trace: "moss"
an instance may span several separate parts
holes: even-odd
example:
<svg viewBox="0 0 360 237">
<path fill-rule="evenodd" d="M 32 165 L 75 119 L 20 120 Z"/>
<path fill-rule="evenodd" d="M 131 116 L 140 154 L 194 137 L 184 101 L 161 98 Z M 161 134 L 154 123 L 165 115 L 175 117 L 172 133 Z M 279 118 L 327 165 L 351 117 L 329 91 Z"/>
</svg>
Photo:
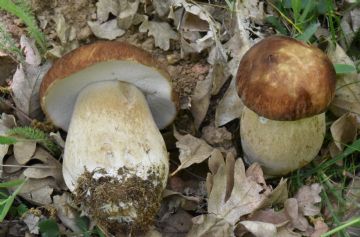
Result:
<svg viewBox="0 0 360 237">
<path fill-rule="evenodd" d="M 86 171 L 78 180 L 78 185 L 75 191 L 76 199 L 76 203 L 81 205 L 86 212 L 91 216 L 104 231 L 116 235 L 120 232 L 128 234 L 145 233 L 153 223 L 154 218 L 160 206 L 161 196 L 163 189 L 161 176 L 159 177 L 158 169 L 154 169 L 149 175 L 147 180 L 138 177 L 135 172 L 122 167 L 118 171 L 118 176 L 114 177 L 106 174 L 103 169 L 91 172 Z M 94 178 L 99 176 L 100 173 L 101 178 Z"/>
</svg>

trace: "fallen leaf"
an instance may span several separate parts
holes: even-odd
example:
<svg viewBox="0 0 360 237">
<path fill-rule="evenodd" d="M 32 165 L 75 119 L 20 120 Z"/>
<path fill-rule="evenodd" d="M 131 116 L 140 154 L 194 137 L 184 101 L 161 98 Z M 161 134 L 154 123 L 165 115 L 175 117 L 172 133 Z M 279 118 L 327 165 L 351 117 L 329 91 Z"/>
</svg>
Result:
<svg viewBox="0 0 360 237">
<path fill-rule="evenodd" d="M 25 141 L 23 142 L 18 142 L 13 145 L 14 149 L 14 156 L 16 160 L 19 164 L 23 165 L 30 161 L 35 152 L 36 148 L 36 142 L 32 141 Z"/>
<path fill-rule="evenodd" d="M 62 167 L 59 161 L 52 156 L 47 151 L 40 147 L 38 148 L 37 148 L 35 153 L 32 157 L 31 159 L 34 160 L 39 160 L 43 162 L 42 164 L 37 164 L 27 168 L 23 171 L 23 175 L 26 177 L 34 179 L 40 179 L 48 177 L 52 177 L 57 181 L 59 185 L 62 189 L 66 189 L 63 179 L 62 171 Z"/>
<path fill-rule="evenodd" d="M 187 212 L 181 209 L 180 209 L 165 218 L 162 218 L 160 222 L 159 223 L 159 227 L 161 228 L 161 232 L 165 233 L 165 236 L 171 236 L 176 235 L 182 233 L 187 233 L 190 229 L 192 225 L 192 221 L 191 220 L 192 216 Z"/>
<path fill-rule="evenodd" d="M 277 237 L 277 230 L 275 225 L 268 223 L 256 221 L 241 221 L 239 224 L 243 225 L 247 230 L 257 237 Z"/>
<path fill-rule="evenodd" d="M 57 216 L 66 227 L 71 229 L 74 232 L 79 232 L 82 230 L 78 227 L 77 220 L 80 216 L 79 214 L 75 209 L 73 206 L 73 200 L 71 199 L 71 195 L 67 192 L 63 192 L 62 195 L 55 195 L 53 198 L 53 204 L 56 209 L 56 214 Z"/>
<path fill-rule="evenodd" d="M 76 39 L 76 29 L 72 26 L 67 23 L 63 14 L 58 14 L 54 16 L 53 20 L 55 21 L 56 25 L 56 33 L 58 37 L 60 40 L 61 44 L 65 44 Z"/>
<path fill-rule="evenodd" d="M 22 218 L 22 219 L 27 226 L 31 234 L 34 234 L 38 235 L 39 233 L 39 229 L 38 225 L 41 219 L 39 216 L 35 215 L 34 214 L 30 212 L 26 212 Z"/>
<path fill-rule="evenodd" d="M 246 174 L 244 165 L 241 159 L 237 159 L 233 165 L 231 165 L 233 157 L 229 156 L 224 163 L 220 159 L 212 164 L 217 164 L 221 163 L 219 167 L 213 165 L 213 169 L 216 167 L 217 172 L 208 176 L 208 179 L 213 179 L 208 201 L 208 214 L 193 218 L 194 225 L 190 231 L 191 234 L 201 236 L 209 236 L 206 234 L 215 233 L 228 233 L 224 236 L 234 236 L 233 230 L 234 231 L 236 223 L 239 221 L 240 217 L 253 212 L 259 207 L 268 194 L 264 189 L 263 185 L 257 184 L 253 176 L 247 177 Z M 233 174 L 232 180 L 229 180 L 229 171 Z M 230 165 L 225 164 L 230 161 Z"/>
<path fill-rule="evenodd" d="M 356 115 L 355 115 L 351 113 L 346 113 L 339 118 L 334 122 L 332 124 L 330 128 L 331 133 L 336 146 L 340 152 L 344 149 L 345 145 L 355 140 L 357 135 L 357 120 Z"/>
<path fill-rule="evenodd" d="M 299 209 L 298 202 L 295 198 L 289 198 L 289 199 L 285 201 L 284 205 L 285 211 L 291 222 L 291 226 L 301 231 L 306 231 L 310 226 L 307 220 L 304 216 L 299 213 Z"/>
<path fill-rule="evenodd" d="M 311 235 L 311 237 L 320 237 L 329 230 L 329 228 L 326 223 L 322 220 L 318 218 L 318 219 L 315 220 L 314 225 L 314 231 Z"/>
<path fill-rule="evenodd" d="M 359 76 L 355 73 L 348 73 L 348 74 L 337 75 L 335 96 L 330 106 L 330 110 L 336 115 L 340 117 L 342 115 L 347 112 L 352 112 L 356 114 L 360 114 L 360 80 Z M 341 47 L 337 44 L 333 50 L 332 48 L 328 50 L 328 55 L 331 60 L 334 64 L 347 64 L 355 67 L 354 63 Z"/>
<path fill-rule="evenodd" d="M 12 115 L 8 115 L 4 113 L 2 113 L 0 121 L 0 135 L 6 135 L 7 131 L 11 128 L 15 127 L 16 125 L 15 117 Z M 8 153 L 9 145 L 5 144 L 0 144 L 0 177 L 3 177 L 3 161 L 6 154 Z"/>
<path fill-rule="evenodd" d="M 88 21 L 88 24 L 95 36 L 96 36 L 99 38 L 111 40 L 113 40 L 118 37 L 119 37 L 126 33 L 125 32 L 124 30 L 118 27 L 118 24 L 116 19 L 112 19 L 112 20 L 102 23 L 100 22 L 96 22 Z"/>
<path fill-rule="evenodd" d="M 108 20 L 109 16 L 110 13 L 115 16 L 117 16 L 119 13 L 119 2 L 116 0 L 100 0 L 96 3 L 97 11 L 97 18 L 100 22 L 104 22 Z"/>
<path fill-rule="evenodd" d="M 193 93 L 191 97 L 191 112 L 194 118 L 194 122 L 195 126 L 198 130 L 207 113 L 209 105 L 210 105 L 211 92 L 212 82 L 212 78 L 210 74 L 208 74 L 208 76 L 202 81 L 198 81 Z"/>
<path fill-rule="evenodd" d="M 45 74 L 49 69 L 51 65 L 50 61 L 40 66 L 36 66 L 28 64 L 24 64 L 19 66 L 16 71 L 13 77 L 11 87 L 13 94 L 13 98 L 17 108 L 32 118 L 35 118 L 42 114 L 39 99 L 39 93 L 40 85 Z M 24 117 L 22 114 L 18 112 L 20 119 Z M 27 120 L 24 121 L 28 122 Z"/>
<path fill-rule="evenodd" d="M 160 17 L 164 17 L 164 16 L 168 15 L 169 11 L 170 11 L 171 5 L 172 0 L 152 0 L 152 4 L 156 12 Z"/>
<path fill-rule="evenodd" d="M 224 236 L 231 237 L 235 236 L 233 232 L 233 229 L 230 223 L 223 219 L 219 219 L 213 214 L 210 214 L 206 215 L 202 215 L 192 218 L 193 225 L 188 234 L 187 237 L 215 237 Z"/>
<path fill-rule="evenodd" d="M 317 206 L 314 205 L 321 202 L 321 198 L 319 195 L 322 189 L 321 185 L 317 183 L 315 183 L 310 185 L 305 185 L 300 188 L 295 196 L 296 200 L 298 201 L 299 207 L 300 212 L 306 216 L 314 216 L 319 214 L 321 209 Z"/>
<path fill-rule="evenodd" d="M 7 80 L 11 79 L 14 71 L 16 70 L 17 64 L 14 60 L 13 58 L 6 54 L 2 54 L 0 50 L 0 73 L 1 71 L 0 78 L 0 85 L 5 85 L 7 84 Z"/>
<path fill-rule="evenodd" d="M 289 222 L 288 216 L 287 216 L 283 210 L 275 212 L 275 210 L 273 209 L 260 209 L 249 216 L 248 220 L 264 222 L 273 224 L 277 226 L 283 226 L 287 223 Z"/>
<path fill-rule="evenodd" d="M 35 45 L 35 40 L 27 38 L 26 36 L 22 35 L 20 38 L 20 46 L 23 51 L 25 55 L 25 62 L 31 65 L 38 66 L 41 64 L 41 56 L 38 50 Z"/>
<path fill-rule="evenodd" d="M 170 46 L 170 41 L 171 39 L 175 40 L 179 39 L 177 34 L 171 27 L 168 23 L 164 22 L 159 22 L 146 20 L 140 25 L 139 30 L 141 32 L 148 32 L 148 36 L 153 36 L 155 41 L 155 46 L 156 46 L 166 51 L 169 50 Z"/>
<path fill-rule="evenodd" d="M 179 166 L 171 175 L 172 176 L 176 174 L 179 171 L 190 166 L 195 163 L 200 163 L 207 159 L 208 158 L 214 153 L 215 149 L 213 148 L 204 141 L 189 134 L 185 135 L 181 135 L 175 131 L 174 135 L 178 141 L 176 142 L 176 146 L 178 147 L 180 152 L 179 159 L 181 163 Z"/>
<path fill-rule="evenodd" d="M 118 25 L 121 29 L 125 30 L 129 28 L 132 25 L 135 14 L 136 15 L 138 8 L 139 4 L 139 0 L 121 0 L 123 1 L 119 1 L 119 13 L 117 19 Z"/>
<path fill-rule="evenodd" d="M 231 82 L 229 87 L 224 96 L 219 103 L 216 109 L 215 118 L 215 125 L 219 127 L 224 125 L 229 122 L 240 117 L 244 106 L 239 96 L 238 96 L 235 84 L 234 78 Z"/>
</svg>

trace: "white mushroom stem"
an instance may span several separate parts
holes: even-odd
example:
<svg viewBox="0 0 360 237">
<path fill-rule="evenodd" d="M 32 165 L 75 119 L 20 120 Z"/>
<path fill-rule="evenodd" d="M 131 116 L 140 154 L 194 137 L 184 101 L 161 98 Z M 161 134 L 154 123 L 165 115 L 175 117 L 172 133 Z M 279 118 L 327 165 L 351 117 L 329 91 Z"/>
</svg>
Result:
<svg viewBox="0 0 360 237">
<path fill-rule="evenodd" d="M 109 183 L 120 183 L 135 177 L 165 189 L 168 173 L 168 156 L 163 139 L 153 119 L 145 97 L 139 89 L 129 83 L 117 81 L 104 81 L 91 84 L 83 89 L 78 96 L 72 116 L 66 141 L 63 165 L 63 173 L 65 181 L 70 190 L 74 191 L 78 184 L 79 178 L 86 171 L 92 172 L 92 180 L 104 178 L 110 179 Z M 118 203 L 104 203 L 102 207 L 109 213 L 111 219 L 132 221 L 132 218 L 136 218 L 142 210 L 134 210 L 131 203 L 125 203 L 119 198 Z M 159 193 L 152 193 L 150 189 L 146 195 L 162 195 Z M 127 209 L 126 214 L 116 210 L 120 208 Z M 94 195 L 89 191 L 88 195 Z"/>
<path fill-rule="evenodd" d="M 245 158 L 249 163 L 258 162 L 263 168 L 265 173 L 270 176 L 279 175 L 284 175 L 305 165 L 315 158 L 321 148 L 325 134 L 325 115 L 324 113 L 307 118 L 294 121 L 283 121 L 267 120 L 264 123 L 264 119 L 246 107 L 245 106 L 241 119 L 240 130 L 242 147 L 244 152 Z"/>
</svg>

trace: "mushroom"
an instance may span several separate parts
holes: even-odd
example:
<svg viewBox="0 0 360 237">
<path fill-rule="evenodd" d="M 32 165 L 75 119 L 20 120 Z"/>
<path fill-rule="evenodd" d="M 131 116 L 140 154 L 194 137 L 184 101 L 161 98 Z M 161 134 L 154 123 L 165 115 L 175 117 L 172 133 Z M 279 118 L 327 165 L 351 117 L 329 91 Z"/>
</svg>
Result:
<svg viewBox="0 0 360 237">
<path fill-rule="evenodd" d="M 114 233 L 122 229 L 128 232 L 146 231 L 147 227 L 151 224 L 160 204 L 161 195 L 166 185 L 169 170 L 168 155 L 163 138 L 159 130 L 169 125 L 177 114 L 177 97 L 172 88 L 168 73 L 163 68 L 161 64 L 145 51 L 125 43 L 117 42 L 98 42 L 77 49 L 57 60 L 45 76 L 41 85 L 40 94 L 42 108 L 47 117 L 57 126 L 67 132 L 63 163 L 63 174 L 66 184 L 89 215 L 107 232 Z"/>
<path fill-rule="evenodd" d="M 241 142 L 245 158 L 249 163 L 258 162 L 263 167 L 265 174 L 271 176 L 284 175 L 305 165 L 315 158 L 323 143 L 326 128 L 324 112 L 334 97 L 336 77 L 334 67 L 326 55 L 319 49 L 291 38 L 280 36 L 271 36 L 254 45 L 243 57 L 240 63 L 237 74 L 237 91 L 245 106 L 241 117 L 240 128 Z"/>
</svg>

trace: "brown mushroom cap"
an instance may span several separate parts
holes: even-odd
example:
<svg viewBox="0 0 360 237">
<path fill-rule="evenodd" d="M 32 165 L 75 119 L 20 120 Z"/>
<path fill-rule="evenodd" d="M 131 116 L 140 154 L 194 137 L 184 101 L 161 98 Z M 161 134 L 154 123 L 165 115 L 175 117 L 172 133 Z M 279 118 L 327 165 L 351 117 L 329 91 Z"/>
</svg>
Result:
<svg viewBox="0 0 360 237">
<path fill-rule="evenodd" d="M 49 119 L 57 126 L 65 130 L 67 130 L 78 93 L 84 88 L 90 84 L 104 81 L 115 80 L 124 81 L 133 84 L 143 91 L 153 115 L 155 121 L 159 128 L 164 128 L 172 122 L 176 115 L 178 104 L 178 98 L 176 93 L 171 86 L 170 76 L 161 64 L 145 51 L 129 44 L 121 42 L 109 41 L 103 41 L 81 47 L 65 55 L 54 63 L 52 67 L 45 76 L 40 87 L 40 98 L 42 109 Z"/>
<path fill-rule="evenodd" d="M 244 104 L 259 115 L 272 120 L 297 120 L 303 118 L 312 116 L 324 112 L 333 99 L 335 92 L 336 74 L 333 65 L 326 55 L 319 49 L 294 39 L 282 36 L 271 36 L 254 45 L 243 57 L 240 63 L 237 74 L 237 91 Z"/>
</svg>

